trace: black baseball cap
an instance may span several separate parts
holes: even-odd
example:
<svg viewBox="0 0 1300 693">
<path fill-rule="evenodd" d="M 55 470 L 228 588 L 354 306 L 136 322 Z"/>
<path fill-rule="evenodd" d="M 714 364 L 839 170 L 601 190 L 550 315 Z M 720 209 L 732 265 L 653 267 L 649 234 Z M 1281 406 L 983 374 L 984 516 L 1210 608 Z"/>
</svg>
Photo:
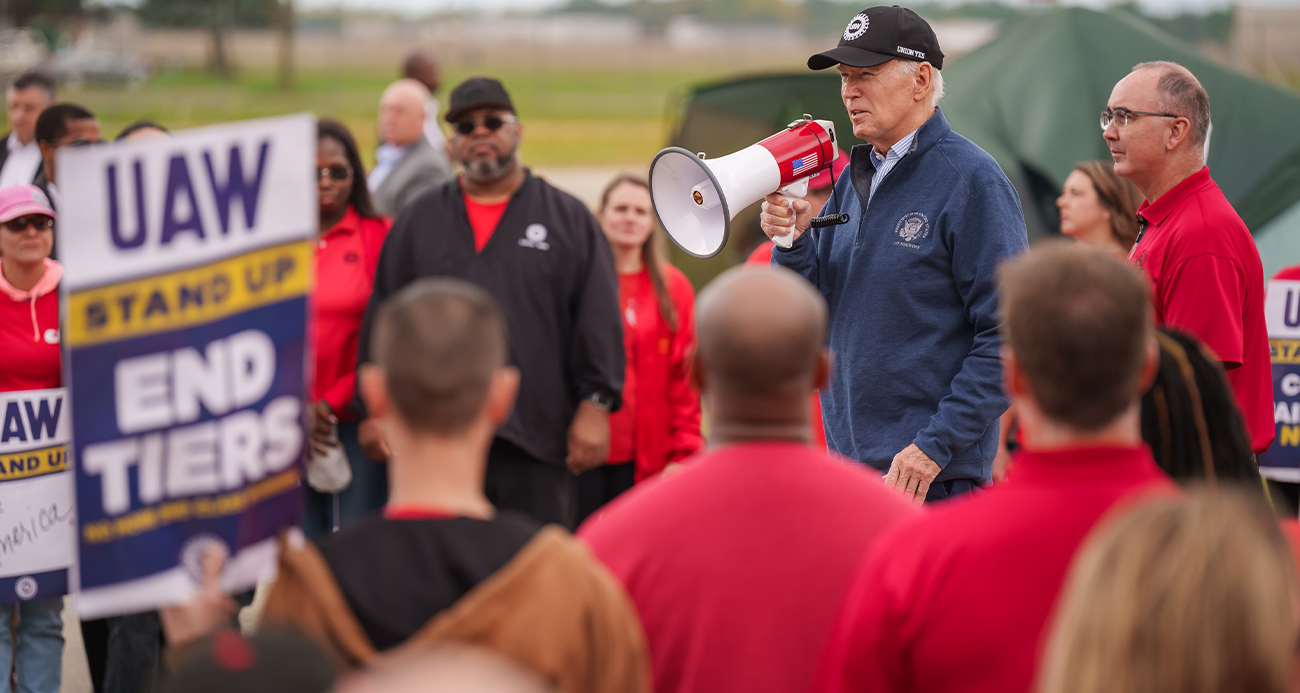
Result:
<svg viewBox="0 0 1300 693">
<path fill-rule="evenodd" d="M 485 77 L 473 77 L 462 82 L 451 92 L 449 109 L 445 116 L 447 122 L 454 123 L 467 112 L 484 108 L 497 108 L 514 112 L 513 104 L 509 95 L 500 81 Z"/>
<path fill-rule="evenodd" d="M 854 16 L 848 24 L 836 48 L 811 56 L 807 62 L 809 69 L 820 70 L 842 64 L 852 67 L 872 67 L 896 58 L 927 62 L 941 70 L 944 57 L 935 34 L 930 25 L 912 10 L 895 5 L 868 8 Z"/>
</svg>

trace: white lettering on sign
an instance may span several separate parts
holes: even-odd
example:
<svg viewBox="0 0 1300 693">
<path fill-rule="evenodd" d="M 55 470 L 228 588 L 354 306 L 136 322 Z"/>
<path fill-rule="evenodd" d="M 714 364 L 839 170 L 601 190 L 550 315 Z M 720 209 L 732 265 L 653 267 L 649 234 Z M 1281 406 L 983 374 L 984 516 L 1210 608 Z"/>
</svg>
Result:
<svg viewBox="0 0 1300 693">
<path fill-rule="evenodd" d="M 81 461 L 87 474 L 100 476 L 103 510 L 112 516 L 131 508 L 131 467 L 137 467 L 137 496 L 142 504 L 234 489 L 290 467 L 296 459 L 303 441 L 300 398 L 290 395 L 275 398 L 260 412 L 248 408 L 269 393 L 275 377 L 275 345 L 264 332 L 250 329 L 209 343 L 202 353 L 193 347 L 121 360 L 114 369 L 117 428 L 126 435 L 186 424 L 163 431 L 86 446 Z M 203 410 L 219 418 L 195 424 Z"/>
<path fill-rule="evenodd" d="M 1294 373 L 1288 373 L 1281 379 L 1280 388 L 1283 394 L 1288 397 L 1293 397 L 1300 396 L 1300 374 Z"/>
<path fill-rule="evenodd" d="M 1275 409 L 1275 424 L 1300 424 L 1300 402 L 1293 402 L 1289 403 L 1283 402 L 1277 402 Z"/>
<path fill-rule="evenodd" d="M 121 360 L 115 366 L 115 391 L 118 428 L 122 433 L 129 434 L 195 421 L 200 417 L 200 405 L 213 415 L 220 416 L 234 409 L 245 407 L 259 400 L 269 391 L 275 375 L 275 345 L 266 334 L 255 330 L 247 330 L 210 343 L 202 355 L 194 347 Z"/>
</svg>

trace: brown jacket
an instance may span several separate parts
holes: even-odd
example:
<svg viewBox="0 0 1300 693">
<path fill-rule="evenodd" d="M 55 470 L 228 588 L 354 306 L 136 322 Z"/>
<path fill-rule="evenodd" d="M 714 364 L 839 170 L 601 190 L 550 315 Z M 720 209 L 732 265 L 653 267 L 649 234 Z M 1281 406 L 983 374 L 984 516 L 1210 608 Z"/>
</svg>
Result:
<svg viewBox="0 0 1300 693">
<path fill-rule="evenodd" d="M 294 626 L 312 637 L 345 668 L 367 667 L 414 655 L 434 643 L 451 641 L 482 647 L 499 653 L 543 675 L 562 693 L 650 693 L 651 679 L 645 639 L 633 605 L 621 586 L 570 534 L 556 527 L 545 527 L 500 570 L 466 594 L 456 604 L 433 617 L 419 632 L 399 647 L 383 653 L 377 652 L 353 613 L 324 558 L 310 542 L 281 540 L 280 570 L 263 612 L 263 623 Z"/>
</svg>

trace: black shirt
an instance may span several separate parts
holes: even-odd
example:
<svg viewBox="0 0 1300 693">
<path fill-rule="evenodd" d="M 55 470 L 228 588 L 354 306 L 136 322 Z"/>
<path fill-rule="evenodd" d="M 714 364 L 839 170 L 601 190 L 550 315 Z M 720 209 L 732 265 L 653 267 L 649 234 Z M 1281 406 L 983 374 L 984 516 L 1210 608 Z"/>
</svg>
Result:
<svg viewBox="0 0 1300 693">
<path fill-rule="evenodd" d="M 431 519 L 387 519 L 381 516 L 366 517 L 319 541 L 318 547 L 359 623 L 376 649 L 381 652 L 400 645 L 480 583 L 490 577 L 511 560 L 542 528 L 541 524 L 521 514 L 502 511 L 492 521 L 463 518 Z"/>
<path fill-rule="evenodd" d="M 364 318 L 360 338 L 358 365 L 371 361 L 370 338 L 375 310 L 385 299 L 422 277 L 456 277 L 477 285 L 496 297 L 505 313 L 510 343 L 510 360 L 522 373 L 519 394 L 510 419 L 496 434 L 545 463 L 562 466 L 567 455 L 567 432 L 579 402 L 595 393 L 604 393 L 619 406 L 624 374 L 624 352 L 617 281 L 611 249 L 596 219 L 582 202 L 528 173 L 520 189 L 512 196 L 497 227 L 481 252 L 477 251 L 458 179 L 415 199 L 402 210 L 385 241 L 377 268 L 374 290 Z"/>
</svg>

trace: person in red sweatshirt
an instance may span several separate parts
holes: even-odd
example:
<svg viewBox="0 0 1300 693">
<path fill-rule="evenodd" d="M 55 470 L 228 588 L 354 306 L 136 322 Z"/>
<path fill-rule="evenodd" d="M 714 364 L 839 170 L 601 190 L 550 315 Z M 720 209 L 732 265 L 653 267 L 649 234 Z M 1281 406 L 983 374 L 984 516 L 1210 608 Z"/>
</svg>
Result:
<svg viewBox="0 0 1300 693">
<path fill-rule="evenodd" d="M 687 277 L 663 259 L 662 239 L 656 234 L 648 182 L 635 176 L 619 175 L 604 188 L 597 216 L 612 249 L 619 280 L 619 296 L 626 362 L 622 409 L 610 415 L 610 449 L 604 465 L 580 472 L 577 483 L 578 523 L 620 494 L 663 470 L 666 466 L 694 454 L 701 447 L 699 394 L 688 380 L 688 359 L 695 340 L 694 291 Z"/>
<path fill-rule="evenodd" d="M 0 392 L 58 388 L 62 386 L 58 286 L 63 271 L 59 263 L 50 259 L 57 216 L 43 190 L 33 185 L 15 185 L 0 189 L 0 354 Z M 2 689 L 8 691 L 8 678 L 15 648 L 9 625 L 15 608 L 18 614 L 16 661 L 17 690 L 27 693 L 55 693 L 59 692 L 64 641 L 62 633 L 62 596 L 0 605 L 0 672 L 5 678 Z"/>
<path fill-rule="evenodd" d="M 585 523 L 578 534 L 627 589 L 640 616 L 650 651 L 655 690 L 659 693 L 799 693 L 806 691 L 838 606 L 862 556 L 889 526 L 914 518 L 921 511 L 883 484 L 877 471 L 835 458 L 809 444 L 808 393 L 825 382 L 830 368 L 825 301 L 812 285 L 788 269 L 737 268 L 718 276 L 700 296 L 698 325 L 699 345 L 690 367 L 708 415 L 709 450 L 684 464 L 680 470 L 637 486 Z"/>
<path fill-rule="evenodd" d="M 1122 261 L 1092 247 L 1060 243 L 1045 243 L 1003 266 L 999 280 L 1005 390 L 1018 407 L 1024 445 L 1016 456 L 1007 481 L 963 501 L 944 506 L 891 532 L 868 554 L 848 592 L 812 690 L 818 692 L 1028 693 L 1032 688 L 1052 609 L 1077 548 L 1110 509 L 1149 492 L 1176 492 L 1173 482 L 1158 468 L 1141 436 L 1139 400 L 1155 375 L 1159 360 L 1148 283 Z"/>
<path fill-rule="evenodd" d="M 320 233 L 316 256 L 316 280 L 312 304 L 311 336 L 315 357 L 315 369 L 311 389 L 314 411 L 303 529 L 311 536 L 331 531 L 360 515 L 383 507 L 387 496 L 386 450 L 379 435 L 368 437 L 375 442 L 363 450 L 356 416 L 349 406 L 355 393 L 358 342 L 362 320 L 372 292 L 376 265 L 391 222 L 374 211 L 357 145 L 350 131 L 338 121 L 322 118 L 318 123 L 317 173 Z"/>
</svg>

